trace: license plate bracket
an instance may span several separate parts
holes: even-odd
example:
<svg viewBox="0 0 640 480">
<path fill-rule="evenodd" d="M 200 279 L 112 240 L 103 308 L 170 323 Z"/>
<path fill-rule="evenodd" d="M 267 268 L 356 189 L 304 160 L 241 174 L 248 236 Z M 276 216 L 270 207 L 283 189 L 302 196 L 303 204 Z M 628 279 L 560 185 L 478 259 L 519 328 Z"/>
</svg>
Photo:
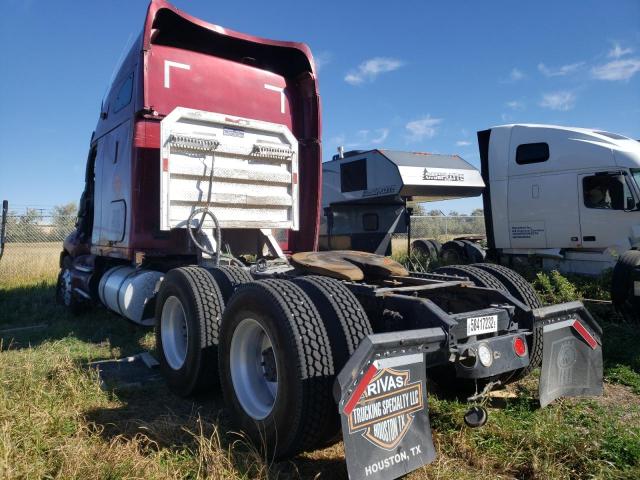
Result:
<svg viewBox="0 0 640 480">
<path fill-rule="evenodd" d="M 474 317 L 467 318 L 467 337 L 473 336 L 480 335 L 488 333 L 496 333 L 498 330 L 498 315 L 486 315 Z"/>
</svg>

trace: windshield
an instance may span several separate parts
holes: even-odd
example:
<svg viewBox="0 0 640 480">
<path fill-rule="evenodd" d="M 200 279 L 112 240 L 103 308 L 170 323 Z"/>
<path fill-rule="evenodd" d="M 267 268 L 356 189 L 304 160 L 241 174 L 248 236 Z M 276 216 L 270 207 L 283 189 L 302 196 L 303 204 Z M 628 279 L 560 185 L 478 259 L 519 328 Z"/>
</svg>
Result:
<svg viewBox="0 0 640 480">
<path fill-rule="evenodd" d="M 640 169 L 631 169 L 631 174 L 633 177 L 635 182 L 638 189 L 640 189 Z"/>
</svg>

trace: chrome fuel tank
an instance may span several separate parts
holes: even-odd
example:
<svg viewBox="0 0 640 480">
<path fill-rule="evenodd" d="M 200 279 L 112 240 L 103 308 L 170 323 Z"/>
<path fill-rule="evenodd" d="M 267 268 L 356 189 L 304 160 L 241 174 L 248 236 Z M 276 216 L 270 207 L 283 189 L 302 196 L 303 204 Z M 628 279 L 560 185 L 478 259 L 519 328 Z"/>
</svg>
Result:
<svg viewBox="0 0 640 480">
<path fill-rule="evenodd" d="M 109 309 L 140 325 L 151 326 L 155 323 L 154 312 L 145 308 L 155 295 L 157 285 L 163 279 L 164 273 L 151 270 L 140 270 L 130 266 L 118 266 L 110 269 L 103 275 L 100 281 L 98 291 L 101 302 Z"/>
</svg>

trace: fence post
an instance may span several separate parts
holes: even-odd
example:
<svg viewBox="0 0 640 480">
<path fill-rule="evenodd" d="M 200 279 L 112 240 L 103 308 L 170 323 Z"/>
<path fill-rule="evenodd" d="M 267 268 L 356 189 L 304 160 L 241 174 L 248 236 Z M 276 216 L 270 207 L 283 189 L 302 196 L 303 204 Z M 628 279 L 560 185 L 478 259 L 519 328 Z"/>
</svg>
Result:
<svg viewBox="0 0 640 480">
<path fill-rule="evenodd" d="M 8 209 L 8 201 L 3 199 L 2 208 L 2 214 L 0 228 L 0 261 L 4 252 L 6 233 L 6 225 Z"/>
<path fill-rule="evenodd" d="M 409 207 L 405 207 L 405 219 L 407 227 L 407 255 L 409 255 L 410 257 L 411 251 L 411 217 L 413 212 L 413 208 Z"/>
</svg>

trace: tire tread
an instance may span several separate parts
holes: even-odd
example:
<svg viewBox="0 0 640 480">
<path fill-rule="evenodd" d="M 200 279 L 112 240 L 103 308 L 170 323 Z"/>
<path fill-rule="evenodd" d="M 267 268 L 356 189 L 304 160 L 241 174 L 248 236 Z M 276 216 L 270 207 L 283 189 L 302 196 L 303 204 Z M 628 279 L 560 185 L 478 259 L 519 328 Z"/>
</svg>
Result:
<svg viewBox="0 0 640 480">
<path fill-rule="evenodd" d="M 297 358 L 291 360 L 291 365 L 297 367 L 302 380 L 302 398 L 299 403 L 300 411 L 290 413 L 296 418 L 294 431 L 288 433 L 286 441 L 276 449 L 275 456 L 279 458 L 288 457 L 313 448 L 322 441 L 321 434 L 323 425 L 327 416 L 335 407 L 331 394 L 331 388 L 334 375 L 334 366 L 328 336 L 320 315 L 306 293 L 297 285 L 290 281 L 281 279 L 265 279 L 242 284 L 237 288 L 234 297 L 252 289 L 261 290 L 273 299 L 279 310 L 280 316 L 287 321 L 287 336 L 297 352 Z"/>
<path fill-rule="evenodd" d="M 468 277 L 472 281 L 479 287 L 490 288 L 496 289 L 504 292 L 508 291 L 503 283 L 490 273 L 471 265 L 452 265 L 450 266 L 441 267 L 435 270 L 435 273 L 442 273 Z"/>
<path fill-rule="evenodd" d="M 614 268 L 611 283 L 611 300 L 617 312 L 626 320 L 632 322 L 640 322 L 640 298 L 633 297 L 632 288 L 632 277 L 634 269 L 640 267 L 640 251 L 636 250 L 629 250 L 620 256 Z"/>
<path fill-rule="evenodd" d="M 216 281 L 206 269 L 196 266 L 189 266 L 176 269 L 182 273 L 189 284 L 195 301 L 200 321 L 201 347 L 217 346 L 219 339 L 219 331 L 220 323 L 224 306 L 220 289 Z"/>
<path fill-rule="evenodd" d="M 211 371 L 217 372 L 217 350 L 219 342 L 220 325 L 224 304 L 220 290 L 216 282 L 208 271 L 198 266 L 185 266 L 170 270 L 166 275 L 160 287 L 159 297 L 164 298 L 163 288 L 175 288 L 179 290 L 186 289 L 184 300 L 189 302 L 195 311 L 195 319 L 186 319 L 188 323 L 197 322 L 196 330 L 199 334 L 199 343 L 191 348 L 199 348 L 199 350 L 187 355 L 187 359 L 191 358 L 191 362 L 185 371 L 175 372 L 170 369 L 161 351 L 161 317 L 163 305 L 161 301 L 156 303 L 156 344 L 160 352 L 160 359 L 161 369 L 166 369 L 165 374 L 170 387 L 174 392 L 182 396 L 188 396 L 198 392 L 209 390 L 218 384 L 217 375 L 210 375 Z"/>
<path fill-rule="evenodd" d="M 253 281 L 253 279 L 250 274 L 241 268 L 233 266 L 220 266 L 206 270 L 212 275 L 219 287 L 223 298 L 226 303 L 239 285 Z"/>
<path fill-rule="evenodd" d="M 294 279 L 294 283 L 300 284 L 307 283 L 318 289 L 326 298 L 331 304 L 336 314 L 337 320 L 339 321 L 347 343 L 347 348 L 349 356 L 354 353 L 362 339 L 373 332 L 369 320 L 360 303 L 352 292 L 345 287 L 341 282 L 335 279 L 314 275 Z"/>
</svg>

